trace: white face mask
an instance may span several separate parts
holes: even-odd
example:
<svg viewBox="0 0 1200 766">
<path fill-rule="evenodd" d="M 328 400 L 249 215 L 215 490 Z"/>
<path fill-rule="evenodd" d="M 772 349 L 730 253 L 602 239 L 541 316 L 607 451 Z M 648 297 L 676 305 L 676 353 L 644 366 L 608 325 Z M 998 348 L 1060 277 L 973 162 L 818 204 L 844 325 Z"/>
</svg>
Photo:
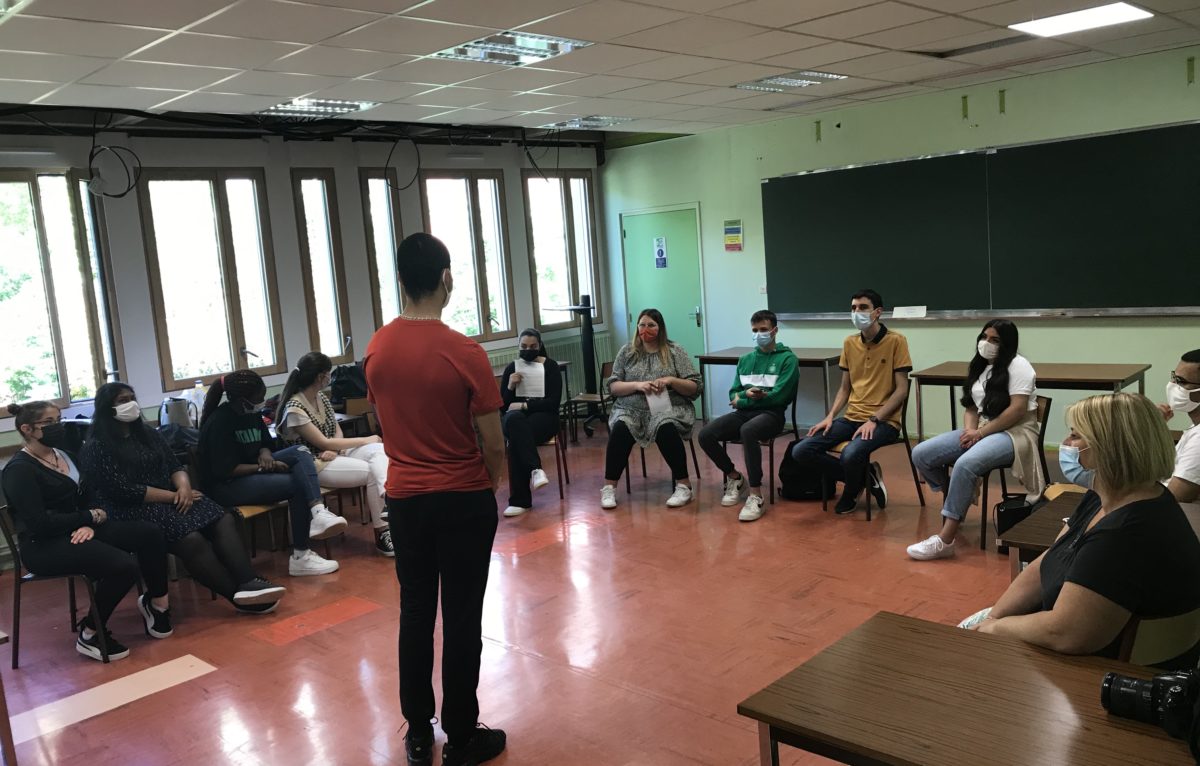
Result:
<svg viewBox="0 0 1200 766">
<path fill-rule="evenodd" d="M 128 423 L 138 420 L 141 416 L 141 409 L 139 405 L 136 401 L 131 401 L 114 406 L 115 412 L 115 416 L 118 421 Z"/>
<path fill-rule="evenodd" d="M 447 280 L 445 276 L 443 276 L 442 281 L 443 286 L 446 291 L 446 297 L 443 306 L 444 309 L 449 304 L 451 292 L 452 292 L 450 284 Z"/>
<path fill-rule="evenodd" d="M 977 348 L 978 354 L 987 361 L 992 361 L 999 355 L 999 345 L 991 343 L 985 339 L 978 341 Z"/>
<path fill-rule="evenodd" d="M 853 324 L 860 332 L 867 329 L 873 323 L 872 316 L 873 312 L 867 312 L 851 311 L 850 317 Z"/>
<path fill-rule="evenodd" d="M 1166 384 L 1166 393 L 1168 404 L 1173 411 L 1186 414 L 1191 412 L 1200 406 L 1200 402 L 1194 401 L 1190 398 L 1193 392 L 1172 381 Z"/>
</svg>

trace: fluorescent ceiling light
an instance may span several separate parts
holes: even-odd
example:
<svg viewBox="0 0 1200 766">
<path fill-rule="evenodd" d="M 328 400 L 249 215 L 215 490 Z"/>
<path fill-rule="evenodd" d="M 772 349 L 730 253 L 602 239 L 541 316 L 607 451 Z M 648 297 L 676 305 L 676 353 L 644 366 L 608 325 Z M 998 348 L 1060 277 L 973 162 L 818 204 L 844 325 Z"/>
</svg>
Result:
<svg viewBox="0 0 1200 766">
<path fill-rule="evenodd" d="M 819 85 L 826 81 L 844 80 L 847 76 L 831 73 L 808 70 L 804 70 L 783 75 L 773 76 L 746 83 L 737 84 L 734 87 L 739 89 L 781 93 L 791 89 L 803 88 L 815 85 Z"/>
<path fill-rule="evenodd" d="M 378 102 L 360 101 L 349 101 L 328 99 L 306 98 L 298 98 L 272 106 L 257 113 L 264 115 L 299 117 L 332 117 L 373 108 Z"/>
<path fill-rule="evenodd" d="M 783 93 L 787 91 L 782 87 L 778 87 L 751 82 L 749 83 L 742 83 L 732 86 L 737 89 L 775 93 Z"/>
<path fill-rule="evenodd" d="M 539 126 L 548 129 L 572 129 L 595 130 L 601 129 L 615 125 L 632 121 L 632 118 L 611 116 L 591 115 L 592 116 L 578 117 L 565 121 Z"/>
<path fill-rule="evenodd" d="M 1023 23 L 1009 25 L 1009 28 L 1029 34 L 1044 37 L 1051 37 L 1149 18 L 1154 14 L 1123 2 L 1119 2 L 1093 8 L 1052 16 Z"/>
<path fill-rule="evenodd" d="M 591 42 L 512 31 L 507 31 L 469 42 L 435 53 L 432 57 L 439 58 L 482 62 L 516 66 L 521 66 L 540 62 L 591 45 Z"/>
<path fill-rule="evenodd" d="M 50 149 L 31 147 L 19 147 L 7 146 L 5 147 L 0 147 L 0 156 L 46 157 L 57 157 L 57 151 Z"/>
</svg>

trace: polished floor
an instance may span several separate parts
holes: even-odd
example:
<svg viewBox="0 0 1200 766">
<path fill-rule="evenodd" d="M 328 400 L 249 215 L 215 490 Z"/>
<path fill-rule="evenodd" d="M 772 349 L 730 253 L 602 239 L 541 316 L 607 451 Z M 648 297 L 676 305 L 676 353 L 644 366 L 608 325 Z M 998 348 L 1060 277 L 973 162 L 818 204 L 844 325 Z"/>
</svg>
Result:
<svg viewBox="0 0 1200 766">
<path fill-rule="evenodd" d="M 697 502 L 678 510 L 662 505 L 671 487 L 657 453 L 648 452 L 649 480 L 635 467 L 632 496 L 620 491 L 617 511 L 598 508 L 605 440 L 603 431 L 568 450 L 572 482 L 560 504 L 549 449 L 542 452 L 552 484 L 537 494 L 534 513 L 500 522 L 486 603 L 480 696 L 483 722 L 508 730 L 510 747 L 496 765 L 659 766 L 757 764 L 755 726 L 736 714 L 736 704 L 882 609 L 950 623 L 992 602 L 1008 583 L 1008 559 L 978 550 L 979 512 L 973 508 L 954 559 L 923 563 L 908 560 L 903 548 L 939 527 L 938 506 L 919 507 L 902 447 L 894 446 L 880 452 L 892 503 L 869 523 L 861 512 L 847 518 L 821 512 L 819 503 L 780 502 L 756 523 L 738 523 L 736 510 L 719 507 L 719 475 L 704 458 Z M 268 616 L 237 615 L 186 579 L 172 585 L 176 635 L 161 641 L 145 638 L 131 598 L 121 605 L 110 627 L 132 650 L 130 658 L 105 666 L 74 652 L 63 583 L 36 584 L 24 591 L 21 668 L 10 671 L 8 650 L 0 647 L 0 663 L 12 716 L 51 718 L 77 694 L 190 655 L 216 670 L 184 674 L 179 683 L 130 701 L 118 694 L 105 703 L 108 687 L 85 697 L 95 715 L 17 744 L 22 765 L 305 764 L 379 765 L 404 763 L 396 670 L 398 590 L 390 560 L 374 554 L 369 529 L 352 523 L 348 537 L 332 544 L 343 569 L 325 578 L 288 578 L 284 553 L 259 552 L 256 565 L 291 589 L 279 612 Z M 11 572 L 0 576 L 0 630 L 11 628 Z M 824 762 L 784 748 L 783 763 Z"/>
</svg>

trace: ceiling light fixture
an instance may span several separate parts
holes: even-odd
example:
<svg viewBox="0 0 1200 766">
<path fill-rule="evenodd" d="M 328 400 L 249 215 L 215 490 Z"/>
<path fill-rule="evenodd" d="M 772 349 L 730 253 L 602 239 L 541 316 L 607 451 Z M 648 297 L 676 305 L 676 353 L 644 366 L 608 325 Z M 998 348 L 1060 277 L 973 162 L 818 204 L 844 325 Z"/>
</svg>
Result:
<svg viewBox="0 0 1200 766">
<path fill-rule="evenodd" d="M 742 83 L 732 86 L 737 89 L 775 93 L 783 93 L 787 91 L 784 88 L 750 82 L 751 83 Z"/>
<path fill-rule="evenodd" d="M 560 122 L 539 126 L 545 129 L 570 129 L 597 130 L 632 121 L 633 118 L 625 117 L 593 115 L 589 116 L 579 117 Z"/>
<path fill-rule="evenodd" d="M 808 70 L 803 70 L 783 75 L 771 76 L 750 82 L 738 84 L 732 87 L 740 89 L 780 93 L 786 92 L 790 89 L 797 89 L 821 84 L 826 81 L 834 81 L 847 79 L 845 75 Z"/>
<path fill-rule="evenodd" d="M 1150 18 L 1154 14 L 1122 2 L 1110 4 L 1083 10 L 1051 16 L 1022 23 L 1009 25 L 1009 28 L 1025 33 L 1042 37 L 1050 37 Z"/>
<path fill-rule="evenodd" d="M 371 108 L 377 106 L 377 102 L 363 101 L 352 101 L 312 98 L 296 98 L 289 101 L 278 104 L 261 111 L 257 114 L 265 115 L 295 117 L 334 117 Z"/>
<path fill-rule="evenodd" d="M 521 66 L 541 62 L 591 45 L 591 42 L 512 31 L 506 31 L 447 49 L 433 54 L 434 58 L 483 62 L 514 66 Z"/>
</svg>

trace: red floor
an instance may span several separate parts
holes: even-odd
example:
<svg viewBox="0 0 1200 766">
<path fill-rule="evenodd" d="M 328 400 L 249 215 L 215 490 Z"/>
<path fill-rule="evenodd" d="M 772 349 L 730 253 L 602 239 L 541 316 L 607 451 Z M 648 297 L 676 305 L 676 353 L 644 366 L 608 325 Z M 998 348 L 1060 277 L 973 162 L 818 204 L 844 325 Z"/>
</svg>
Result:
<svg viewBox="0 0 1200 766">
<path fill-rule="evenodd" d="M 892 501 L 868 524 L 863 513 L 844 518 L 821 512 L 818 503 L 779 502 L 756 523 L 738 523 L 737 510 L 720 508 L 718 474 L 701 454 L 703 476 L 697 501 L 681 510 L 664 508 L 670 487 L 663 463 L 651 450 L 649 480 L 635 474 L 631 497 L 621 487 L 618 510 L 604 513 L 598 503 L 605 439 L 602 432 L 568 451 L 573 481 L 560 505 L 550 451 L 543 451 L 552 484 L 537 494 L 534 513 L 500 521 L 485 612 L 481 720 L 509 731 L 509 751 L 494 764 L 651 766 L 757 764 L 755 726 L 735 713 L 736 704 L 883 608 L 949 624 L 994 601 L 1008 582 L 1007 558 L 978 551 L 979 511 L 972 509 L 956 559 L 921 563 L 907 559 L 904 547 L 940 526 L 937 506 L 919 508 L 902 447 L 880 452 Z M 374 555 L 368 528 L 358 526 L 354 509 L 349 538 L 332 545 L 342 571 L 321 578 L 288 578 L 284 554 L 260 552 L 256 564 L 264 574 L 288 584 L 289 595 L 276 615 L 239 616 L 185 579 L 172 587 L 175 636 L 161 641 L 145 638 L 131 599 L 119 608 L 111 627 L 132 649 L 131 657 L 108 666 L 78 656 L 67 628 L 65 584 L 40 584 L 25 590 L 21 668 L 10 671 L 8 650 L 0 649 L 0 661 L 12 715 L 189 653 L 217 667 L 217 671 L 16 747 L 20 764 L 148 764 L 403 764 L 396 664 L 398 590 L 390 560 Z M 11 628 L 11 573 L 0 577 L 0 630 Z M 784 763 L 820 762 L 784 748 Z"/>
</svg>

